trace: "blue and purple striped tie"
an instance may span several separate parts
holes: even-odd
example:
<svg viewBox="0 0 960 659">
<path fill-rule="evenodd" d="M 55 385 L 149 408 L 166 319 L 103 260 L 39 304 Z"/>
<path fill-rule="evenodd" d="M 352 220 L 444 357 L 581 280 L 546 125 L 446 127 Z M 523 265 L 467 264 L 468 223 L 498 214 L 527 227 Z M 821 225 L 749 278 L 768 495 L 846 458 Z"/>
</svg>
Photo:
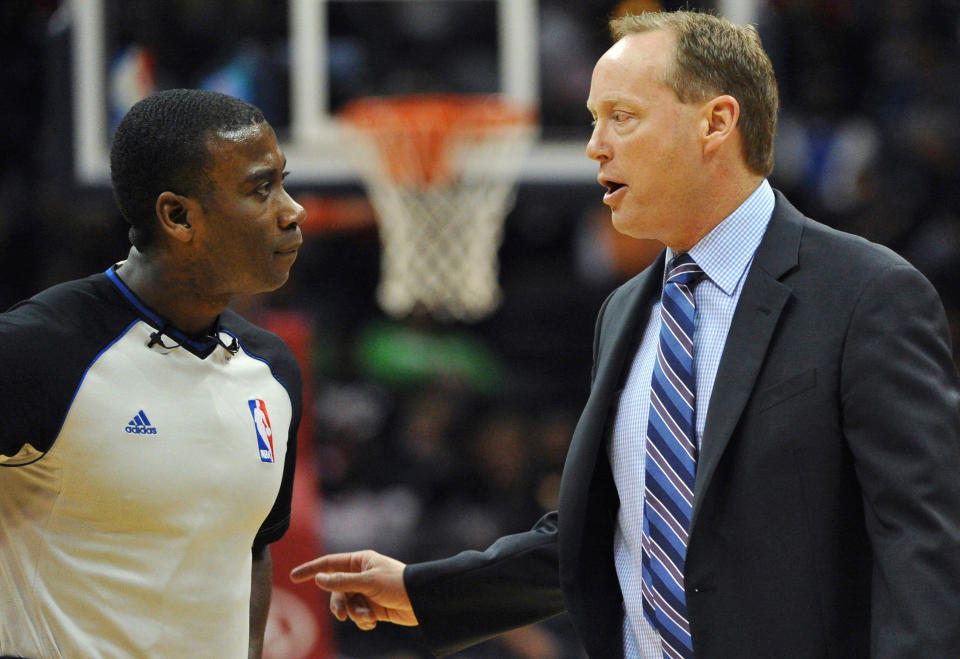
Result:
<svg viewBox="0 0 960 659">
<path fill-rule="evenodd" d="M 661 302 L 661 324 L 657 356 L 651 382 L 650 407 L 646 444 L 642 548 L 642 589 L 644 614 L 659 633 L 664 658 L 693 658 L 693 652 L 684 588 L 684 566 L 692 507 L 697 455 L 695 411 L 695 377 L 693 367 L 693 344 L 695 305 L 692 289 L 704 272 L 686 253 L 679 255 L 670 262 Z"/>
</svg>

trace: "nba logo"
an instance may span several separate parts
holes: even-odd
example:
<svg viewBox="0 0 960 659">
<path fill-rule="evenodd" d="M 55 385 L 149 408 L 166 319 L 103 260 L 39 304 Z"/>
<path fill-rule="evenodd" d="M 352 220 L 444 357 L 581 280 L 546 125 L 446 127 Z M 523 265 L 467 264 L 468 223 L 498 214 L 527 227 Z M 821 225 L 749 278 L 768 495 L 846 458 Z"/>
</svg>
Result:
<svg viewBox="0 0 960 659">
<path fill-rule="evenodd" d="M 265 402 L 260 399 L 251 399 L 248 402 L 253 419 L 255 430 L 257 435 L 260 458 L 262 462 L 274 463 L 273 436 L 272 429 L 266 407 Z"/>
</svg>

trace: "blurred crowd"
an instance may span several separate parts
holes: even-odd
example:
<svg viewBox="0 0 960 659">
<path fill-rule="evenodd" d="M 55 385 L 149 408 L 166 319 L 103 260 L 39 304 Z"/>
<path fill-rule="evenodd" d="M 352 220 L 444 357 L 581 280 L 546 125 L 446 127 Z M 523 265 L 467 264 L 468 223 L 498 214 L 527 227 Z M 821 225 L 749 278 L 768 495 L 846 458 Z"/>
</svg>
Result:
<svg viewBox="0 0 960 659">
<path fill-rule="evenodd" d="M 422 314 L 399 320 L 386 317 L 375 305 L 379 248 L 374 222 L 309 226 L 308 240 L 287 287 L 242 309 L 254 318 L 273 309 L 293 309 L 308 317 L 314 334 L 311 410 L 322 500 L 323 544 L 330 551 L 372 547 L 406 561 L 428 560 L 467 548 L 482 548 L 502 534 L 523 530 L 554 506 L 566 447 L 589 387 L 593 323 L 600 303 L 612 288 L 643 268 L 660 250 L 657 244 L 624 239 L 612 232 L 597 184 L 522 185 L 506 225 L 499 265 L 504 302 L 494 315 L 473 325 L 439 323 Z M 829 224 L 890 246 L 923 271 L 939 290 L 960 344 L 960 125 L 960 6 L 953 0 L 768 0 L 760 2 L 757 24 L 778 76 L 782 107 L 772 181 L 804 212 Z M 3 83 L 0 182 L 0 308 L 53 283 L 102 270 L 126 253 L 125 228 L 106 189 L 80 186 L 72 179 L 69 54 L 70 18 L 57 0 L 6 0 L 0 7 Z M 261 106 L 282 135 L 288 121 L 287 14 L 281 2 L 105 1 L 109 21 L 111 112 L 122 114 L 136 88 L 129 71 L 148 71 L 153 87 L 208 86 L 244 96 Z M 334 105 L 357 93 L 388 93 L 411 90 L 492 91 L 496 84 L 495 29 L 489 2 L 336 3 L 331 8 L 331 90 Z M 623 6 L 676 8 L 680 3 L 541 0 L 539 14 L 544 135 L 587 139 L 590 126 L 584 104 L 593 63 L 608 45 L 606 18 Z M 562 617 L 464 652 L 464 657 L 579 657 L 569 626 Z M 368 635 L 338 624 L 338 645 L 344 657 L 418 657 L 424 655 L 416 631 L 384 628 Z M 360 195 L 357 187 L 331 189 L 295 180 L 290 180 L 294 195 Z M 381 20 L 361 19 L 374 41 L 350 37 L 363 4 L 383 6 Z M 404 62 L 383 62 L 374 46 L 388 40 L 410 56 Z M 681 3 L 708 9 L 711 3 Z"/>
</svg>

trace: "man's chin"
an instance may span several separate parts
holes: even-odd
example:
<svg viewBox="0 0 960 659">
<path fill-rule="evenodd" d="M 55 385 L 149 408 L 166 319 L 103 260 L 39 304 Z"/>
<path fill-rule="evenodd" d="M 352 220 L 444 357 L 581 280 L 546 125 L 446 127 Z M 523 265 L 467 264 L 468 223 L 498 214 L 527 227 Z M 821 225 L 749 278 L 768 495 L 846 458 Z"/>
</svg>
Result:
<svg viewBox="0 0 960 659">
<path fill-rule="evenodd" d="M 615 230 L 629 237 L 638 239 L 645 238 L 649 238 L 649 236 L 645 235 L 639 222 L 635 216 L 628 216 L 621 212 L 613 210 L 611 216 L 612 224 Z"/>
<path fill-rule="evenodd" d="M 245 295 L 257 295 L 270 293 L 282 288 L 289 278 L 289 270 L 284 272 L 276 273 L 271 279 L 262 281 L 258 286 L 252 287 Z"/>
<path fill-rule="evenodd" d="M 263 292 L 272 292 L 277 290 L 281 288 L 288 281 L 289 277 L 289 271 L 287 271 L 264 288 Z"/>
</svg>

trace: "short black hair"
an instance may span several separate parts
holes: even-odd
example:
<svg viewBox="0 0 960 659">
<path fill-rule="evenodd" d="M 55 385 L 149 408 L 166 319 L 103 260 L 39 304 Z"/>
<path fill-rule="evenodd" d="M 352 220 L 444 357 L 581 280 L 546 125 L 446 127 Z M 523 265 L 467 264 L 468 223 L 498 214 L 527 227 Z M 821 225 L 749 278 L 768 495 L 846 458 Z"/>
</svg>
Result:
<svg viewBox="0 0 960 659">
<path fill-rule="evenodd" d="M 168 190 L 184 195 L 193 196 L 202 193 L 208 156 L 207 140 L 216 133 L 235 130 L 267 121 L 262 112 L 253 105 L 229 95 L 205 90 L 175 89 L 155 93 L 134 104 L 120 122 L 114 135 L 111 151 L 111 178 L 115 198 L 121 212 L 131 227 L 129 233 L 131 243 L 143 251 L 155 238 L 155 204 L 160 193 Z"/>
</svg>

